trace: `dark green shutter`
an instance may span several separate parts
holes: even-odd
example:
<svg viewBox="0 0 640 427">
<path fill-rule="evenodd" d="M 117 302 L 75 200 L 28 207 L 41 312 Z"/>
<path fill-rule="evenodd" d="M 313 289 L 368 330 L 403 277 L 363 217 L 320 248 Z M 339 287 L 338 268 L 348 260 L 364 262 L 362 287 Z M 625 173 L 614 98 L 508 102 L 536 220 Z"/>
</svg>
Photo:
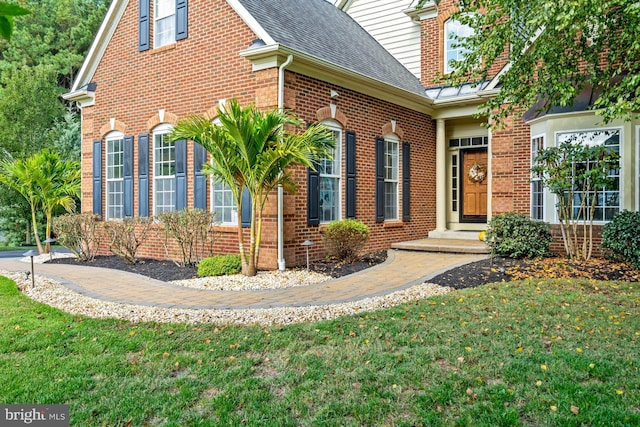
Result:
<svg viewBox="0 0 640 427">
<path fill-rule="evenodd" d="M 176 40 L 186 39 L 188 34 L 188 9 L 187 0 L 176 0 Z"/>
<path fill-rule="evenodd" d="M 384 151 L 385 141 L 381 138 L 376 138 L 375 143 L 375 152 L 376 174 L 376 187 L 375 202 L 376 209 L 375 213 L 376 217 L 376 222 L 384 222 Z"/>
<path fill-rule="evenodd" d="M 92 190 L 93 202 L 93 213 L 97 215 L 102 215 L 102 140 L 94 140 L 93 142 L 92 181 L 93 186 Z"/>
<path fill-rule="evenodd" d="M 149 217 L 149 134 L 142 134 L 138 136 L 138 211 L 138 215 L 142 217 Z"/>
<path fill-rule="evenodd" d="M 178 210 L 186 208 L 187 192 L 186 162 L 187 158 L 187 151 L 186 140 L 182 139 L 180 140 L 176 140 L 174 144 L 175 160 L 175 209 Z"/>
<path fill-rule="evenodd" d="M 202 168 L 206 160 L 206 151 L 203 146 L 197 143 L 194 143 L 194 208 L 206 210 L 206 175 L 202 172 Z"/>
<path fill-rule="evenodd" d="M 319 177 L 318 167 L 316 164 L 316 171 L 309 167 L 307 170 L 307 225 L 319 225 L 320 221 L 319 214 L 320 216 L 319 203 Z"/>
<path fill-rule="evenodd" d="M 124 183 L 123 193 L 124 217 L 133 217 L 133 140 L 134 140 L 133 136 L 128 136 L 124 138 L 123 179 Z"/>
<path fill-rule="evenodd" d="M 139 0 L 139 27 L 138 31 L 139 35 L 139 42 L 138 47 L 139 51 L 144 51 L 149 49 L 150 45 L 150 33 L 149 16 L 150 12 L 149 8 L 151 0 Z"/>
<path fill-rule="evenodd" d="M 356 133 L 347 130 L 346 135 L 346 211 L 346 218 L 356 218 Z"/>
<path fill-rule="evenodd" d="M 403 221 L 410 221 L 410 151 L 410 144 L 406 142 L 402 145 L 402 215 Z"/>
</svg>

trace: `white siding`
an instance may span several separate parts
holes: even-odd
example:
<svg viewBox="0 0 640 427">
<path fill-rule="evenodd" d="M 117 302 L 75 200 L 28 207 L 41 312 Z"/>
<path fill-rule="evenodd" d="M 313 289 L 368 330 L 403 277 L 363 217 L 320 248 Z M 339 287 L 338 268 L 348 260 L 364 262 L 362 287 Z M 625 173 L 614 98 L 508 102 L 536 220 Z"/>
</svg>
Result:
<svg viewBox="0 0 640 427">
<path fill-rule="evenodd" d="M 408 0 L 354 0 L 345 11 L 365 29 L 402 64 L 417 77 L 420 78 L 420 25 L 402 12 L 411 6 L 412 1 Z"/>
</svg>

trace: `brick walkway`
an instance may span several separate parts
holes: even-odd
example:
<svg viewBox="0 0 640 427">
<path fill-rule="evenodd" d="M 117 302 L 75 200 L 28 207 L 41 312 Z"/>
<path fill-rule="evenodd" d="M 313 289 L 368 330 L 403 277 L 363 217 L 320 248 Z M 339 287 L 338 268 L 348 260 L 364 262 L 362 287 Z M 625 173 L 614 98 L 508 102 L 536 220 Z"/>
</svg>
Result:
<svg viewBox="0 0 640 427">
<path fill-rule="evenodd" d="M 118 270 L 62 264 L 35 264 L 35 275 L 43 275 L 61 282 L 69 288 L 89 297 L 106 301 L 138 305 L 194 309 L 249 309 L 333 304 L 359 300 L 369 297 L 384 295 L 422 283 L 451 268 L 486 258 L 485 255 L 436 253 L 390 250 L 388 259 L 382 264 L 354 274 L 323 283 L 308 286 L 273 290 L 227 291 L 202 290 L 183 287 Z M 30 269 L 30 265 L 13 258 L 0 258 L 0 270 L 25 271 Z"/>
</svg>

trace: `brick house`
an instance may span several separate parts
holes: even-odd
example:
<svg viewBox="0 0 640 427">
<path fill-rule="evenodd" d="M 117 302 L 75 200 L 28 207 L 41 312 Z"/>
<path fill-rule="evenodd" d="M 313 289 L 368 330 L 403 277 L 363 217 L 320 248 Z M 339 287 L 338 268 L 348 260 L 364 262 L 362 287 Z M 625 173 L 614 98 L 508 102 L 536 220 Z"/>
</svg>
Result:
<svg viewBox="0 0 640 427">
<path fill-rule="evenodd" d="M 224 186 L 214 185 L 199 172 L 207 153 L 188 140 L 164 145 L 163 137 L 179 119 L 193 113 L 215 116 L 219 106 L 232 97 L 265 110 L 281 107 L 292 110 L 305 122 L 322 122 L 332 130 L 338 142 L 333 162 L 325 161 L 317 172 L 300 168 L 294 172 L 300 187 L 296 194 L 272 193 L 266 210 L 260 267 L 271 268 L 298 265 L 304 262 L 303 240 L 318 242 L 311 254 L 323 257 L 322 232 L 324 224 L 342 218 L 356 218 L 371 227 L 370 251 L 385 249 L 395 242 L 483 229 L 492 214 L 514 210 L 554 222 L 553 199 L 528 178 L 532 151 L 576 132 L 590 139 L 601 135 L 595 114 L 579 108 L 524 119 L 514 117 L 505 129 L 493 133 L 472 117 L 482 100 L 500 88 L 497 77 L 479 86 L 434 87 L 435 72 L 446 72 L 448 59 L 461 53 L 447 47 L 447 34 L 466 30 L 450 18 L 454 1 L 428 2 L 417 10 L 415 0 L 344 0 L 332 3 L 320 0 L 114 0 L 70 92 L 64 96 L 82 107 L 82 211 L 98 213 L 107 221 L 130 216 L 152 216 L 165 211 L 189 207 L 212 209 L 220 222 L 215 250 L 220 253 L 237 253 L 234 207 Z M 638 209 L 637 181 L 640 122 L 615 122 L 606 128 L 607 144 L 617 146 L 621 153 L 620 184 L 599 209 L 604 220 L 619 209 Z M 150 240 L 140 249 L 143 256 L 163 257 L 159 242 Z M 482 165 L 487 177 L 474 183 L 466 174 L 473 165 Z M 505 64 L 496 64 L 495 76 Z"/>
</svg>

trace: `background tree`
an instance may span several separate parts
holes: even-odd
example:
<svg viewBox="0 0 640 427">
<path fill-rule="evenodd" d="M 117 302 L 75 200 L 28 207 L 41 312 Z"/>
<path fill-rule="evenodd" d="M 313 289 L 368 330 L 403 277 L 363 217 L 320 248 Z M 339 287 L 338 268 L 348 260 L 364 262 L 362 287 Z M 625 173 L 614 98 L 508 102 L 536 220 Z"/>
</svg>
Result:
<svg viewBox="0 0 640 427">
<path fill-rule="evenodd" d="M 455 72 L 445 78 L 451 84 L 482 81 L 492 77 L 489 72 L 496 61 L 508 59 L 509 65 L 500 77 L 501 88 L 498 94 L 482 105 L 483 114 L 491 117 L 494 123 L 499 123 L 515 111 L 529 108 L 541 101 L 543 110 L 553 104 L 561 106 L 571 105 L 577 94 L 588 85 L 602 92 L 592 108 L 598 109 L 605 123 L 617 117 L 629 118 L 640 111 L 640 11 L 640 3 L 635 0 L 582 0 L 578 2 L 511 0 L 458 0 L 459 12 L 452 17 L 474 28 L 474 34 L 456 42 L 469 51 L 462 60 L 455 63 Z"/>
<path fill-rule="evenodd" d="M 290 114 L 276 110 L 264 113 L 253 106 L 243 107 L 235 99 L 228 102 L 218 116 L 220 124 L 214 124 L 209 118 L 195 115 L 181 120 L 172 132 L 169 140 L 189 139 L 202 145 L 211 156 L 211 163 L 205 163 L 202 170 L 216 181 L 225 183 L 231 190 L 238 214 L 237 226 L 239 249 L 243 265 L 243 274 L 250 276 L 256 275 L 261 241 L 263 208 L 271 191 L 281 183 L 287 191 L 294 192 L 297 185 L 287 169 L 297 165 L 314 167 L 315 162 L 328 155 L 335 144 L 335 140 L 329 131 L 322 125 L 312 125 L 302 133 L 295 133 L 284 129 L 290 127 L 297 129 L 302 125 L 302 121 Z M 249 193 L 251 201 L 251 220 L 248 252 L 242 226 L 242 195 L 245 187 Z"/>
</svg>

